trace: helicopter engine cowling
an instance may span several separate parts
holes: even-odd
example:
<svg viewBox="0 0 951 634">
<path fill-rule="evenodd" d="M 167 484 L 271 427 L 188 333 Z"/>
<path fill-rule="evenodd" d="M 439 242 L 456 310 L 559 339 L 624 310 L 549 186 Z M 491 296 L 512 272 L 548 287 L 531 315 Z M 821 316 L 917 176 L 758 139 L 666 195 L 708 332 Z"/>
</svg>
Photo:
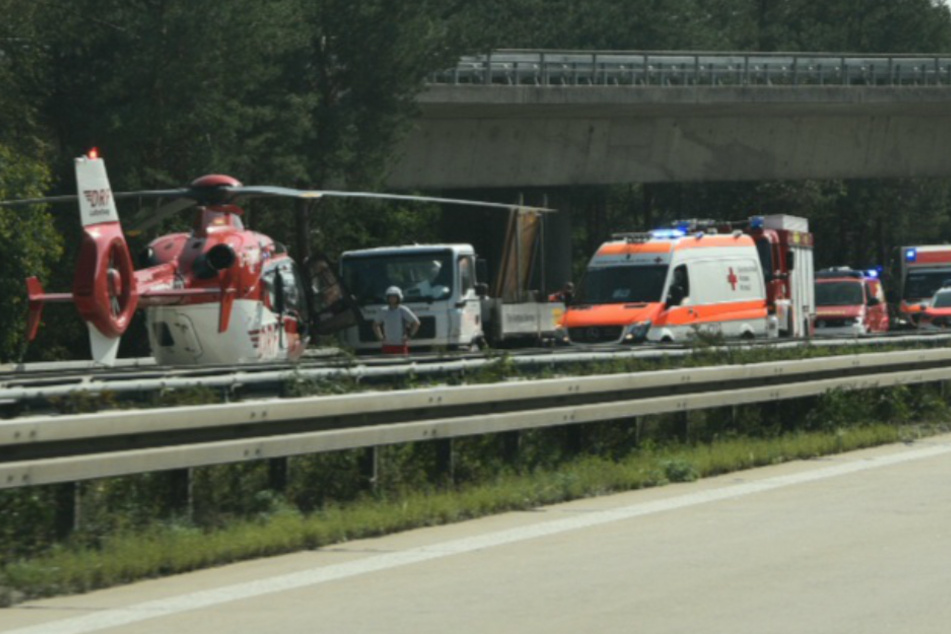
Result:
<svg viewBox="0 0 951 634">
<path fill-rule="evenodd" d="M 77 309 L 83 319 L 94 326 L 105 337 L 116 338 L 122 335 L 129 326 L 139 300 L 136 285 L 135 271 L 132 258 L 118 222 L 108 222 L 85 227 L 73 284 L 73 298 Z"/>
<path fill-rule="evenodd" d="M 206 252 L 196 258 L 193 268 L 196 276 L 200 279 L 210 279 L 214 277 L 221 271 L 229 269 L 235 264 L 237 257 L 234 250 L 230 245 L 222 243 L 212 247 Z"/>
</svg>

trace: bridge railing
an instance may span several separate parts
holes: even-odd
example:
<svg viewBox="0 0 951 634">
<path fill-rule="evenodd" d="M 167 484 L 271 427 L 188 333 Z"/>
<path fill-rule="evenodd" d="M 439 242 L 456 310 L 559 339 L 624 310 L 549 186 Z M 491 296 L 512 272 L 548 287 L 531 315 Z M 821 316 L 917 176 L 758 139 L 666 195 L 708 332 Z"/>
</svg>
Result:
<svg viewBox="0 0 951 634">
<path fill-rule="evenodd" d="M 763 53 L 693 53 L 518 51 L 501 50 L 462 58 L 455 67 L 433 74 L 428 80 L 434 84 L 447 84 L 555 86 L 695 86 L 792 85 L 919 86 L 951 85 L 951 56 L 903 55 L 839 55 L 824 53 L 769 54 Z"/>
</svg>

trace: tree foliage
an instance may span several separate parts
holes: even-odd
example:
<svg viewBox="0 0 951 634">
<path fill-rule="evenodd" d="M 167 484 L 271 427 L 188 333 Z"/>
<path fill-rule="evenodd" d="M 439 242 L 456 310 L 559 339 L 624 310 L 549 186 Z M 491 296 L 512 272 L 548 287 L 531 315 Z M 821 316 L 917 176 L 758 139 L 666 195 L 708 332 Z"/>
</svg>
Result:
<svg viewBox="0 0 951 634">
<path fill-rule="evenodd" d="M 178 186 L 206 172 L 230 173 L 244 181 L 316 187 L 380 188 L 398 142 L 413 123 L 416 97 L 431 72 L 450 66 L 459 55 L 497 48 L 814 51 L 899 53 L 951 51 L 951 14 L 939 0 L 586 0 L 359 0 L 232 0 L 224 4 L 183 0 L 75 0 L 60 3 L 32 0 L 0 0 L 0 198 L 72 191 L 71 159 L 95 144 L 103 149 L 115 189 Z M 571 188 L 547 193 L 574 212 L 578 262 L 612 230 L 648 227 L 668 219 L 696 216 L 742 217 L 751 213 L 791 212 L 809 217 L 824 242 L 816 253 L 821 264 L 858 264 L 886 259 L 897 244 L 943 240 L 951 228 L 948 182 L 915 180 L 641 185 Z M 19 239 L 3 249 L 4 316 L 23 314 L 23 275 L 53 273 L 52 286 L 68 284 L 77 228 L 74 213 L 3 212 L 0 228 Z M 312 232 L 301 239 L 331 254 L 359 246 L 437 238 L 436 209 L 336 202 L 322 203 L 312 218 Z M 259 200 L 249 210 L 254 226 L 292 244 L 297 231 L 291 204 Z M 46 350 L 84 340 L 65 325 L 44 334 Z M 13 334 L 0 355 L 13 356 L 20 342 Z M 56 234 L 65 235 L 65 253 L 60 266 Z M 4 332 L 22 332 L 16 323 Z"/>
<path fill-rule="evenodd" d="M 43 207 L 35 206 L 24 211 L 0 207 L 0 295 L 3 299 L 3 309 L 0 313 L 0 360 L 20 359 L 25 341 L 25 322 L 27 303 L 23 288 L 25 278 L 30 275 L 46 275 L 61 253 L 61 236 L 53 229 L 51 216 Z M 0 200 L 21 196 L 41 196 L 49 183 L 49 174 L 42 164 L 0 144 Z"/>
</svg>

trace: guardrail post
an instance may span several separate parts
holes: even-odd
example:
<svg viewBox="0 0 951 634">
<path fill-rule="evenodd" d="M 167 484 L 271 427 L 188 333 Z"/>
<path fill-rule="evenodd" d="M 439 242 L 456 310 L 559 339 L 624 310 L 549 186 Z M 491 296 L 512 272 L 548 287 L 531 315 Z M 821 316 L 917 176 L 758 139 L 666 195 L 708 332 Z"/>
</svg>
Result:
<svg viewBox="0 0 951 634">
<path fill-rule="evenodd" d="M 686 410 L 675 414 L 675 432 L 677 437 L 681 442 L 686 443 L 689 441 L 689 414 Z"/>
<path fill-rule="evenodd" d="M 454 465 L 453 438 L 435 439 L 435 444 L 436 454 L 434 480 L 438 482 L 452 482 L 454 478 Z"/>
<path fill-rule="evenodd" d="M 289 458 L 273 458 L 268 460 L 268 486 L 271 491 L 282 493 L 286 491 L 288 482 L 289 466 Z"/>
<path fill-rule="evenodd" d="M 377 447 L 368 447 L 363 450 L 359 458 L 359 471 L 365 485 L 372 491 L 376 490 L 379 480 L 379 453 Z"/>
<path fill-rule="evenodd" d="M 521 434 L 518 430 L 500 433 L 501 439 L 503 459 L 507 464 L 511 465 L 517 463 L 520 454 Z"/>
<path fill-rule="evenodd" d="M 192 470 L 189 468 L 172 470 L 168 472 L 170 496 L 169 503 L 169 507 L 173 513 L 178 513 L 188 518 L 192 517 L 193 513 L 194 505 Z"/>
<path fill-rule="evenodd" d="M 580 454 L 584 451 L 586 444 L 586 427 L 581 424 L 574 424 L 566 427 L 566 435 L 565 439 L 566 447 L 566 452 L 571 455 L 576 455 Z"/>
<path fill-rule="evenodd" d="M 79 483 L 74 482 L 64 484 L 54 485 L 55 510 L 54 515 L 55 533 L 57 538 L 61 540 L 67 538 L 78 526 L 79 514 L 79 507 L 81 503 L 81 491 Z"/>
</svg>

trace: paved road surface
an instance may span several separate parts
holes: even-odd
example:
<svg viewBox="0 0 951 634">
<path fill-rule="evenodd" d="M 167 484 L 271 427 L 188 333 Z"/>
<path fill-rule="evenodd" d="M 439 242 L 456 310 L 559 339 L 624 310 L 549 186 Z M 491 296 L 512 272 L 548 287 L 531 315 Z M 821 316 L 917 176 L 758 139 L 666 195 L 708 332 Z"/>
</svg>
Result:
<svg viewBox="0 0 951 634">
<path fill-rule="evenodd" d="M 84 595 L 33 602 L 0 611 L 0 631 L 19 634 L 160 632 L 297 633 L 329 632 L 434 633 L 720 632 L 729 633 L 948 633 L 951 620 L 951 435 L 907 446 L 898 445 L 825 459 L 759 469 L 693 483 L 605 497 L 347 544 L 339 547 L 256 561 Z"/>
</svg>

